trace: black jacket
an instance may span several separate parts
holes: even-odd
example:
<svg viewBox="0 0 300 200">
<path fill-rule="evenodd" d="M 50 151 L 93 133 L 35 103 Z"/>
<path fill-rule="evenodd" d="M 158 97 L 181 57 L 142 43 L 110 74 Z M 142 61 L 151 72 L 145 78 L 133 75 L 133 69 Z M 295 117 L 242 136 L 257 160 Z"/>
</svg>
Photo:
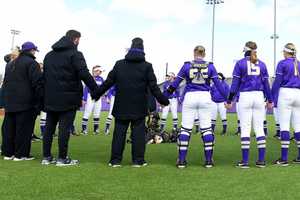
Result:
<svg viewBox="0 0 300 200">
<path fill-rule="evenodd" d="M 45 97 L 44 102 L 46 111 L 65 111 L 77 109 L 81 106 L 81 102 L 83 91 L 82 81 L 87 85 L 91 92 L 91 94 L 96 90 L 97 86 L 95 81 L 89 72 L 84 58 L 83 54 L 77 50 L 77 46 L 69 39 L 66 37 L 62 37 L 59 41 L 55 43 L 52 47 L 53 50 L 46 55 L 44 61 L 44 68 L 45 90 Z"/>
<path fill-rule="evenodd" d="M 145 61 L 144 53 L 139 52 L 129 51 L 124 60 L 117 61 L 112 71 L 108 75 L 107 79 L 99 88 L 97 92 L 98 96 L 99 97 L 105 93 L 105 91 L 115 84 L 116 88 L 116 93 L 114 105 L 113 110 L 113 116 L 119 119 L 129 120 L 133 120 L 145 117 L 148 112 L 148 103 L 147 99 L 148 89 L 149 88 L 152 94 L 158 101 L 160 103 L 164 105 L 168 105 L 169 103 L 168 99 L 163 95 L 157 85 L 157 81 L 155 75 L 153 71 L 152 64 Z"/>
<path fill-rule="evenodd" d="M 40 104 L 41 97 L 43 86 L 43 82 L 42 73 L 40 69 L 39 64 L 35 61 L 35 57 L 31 53 L 27 52 L 24 52 L 19 55 L 19 57 L 13 61 L 9 62 L 6 66 L 4 79 L 2 88 L 5 112 L 17 112 L 24 111 L 35 108 Z"/>
</svg>

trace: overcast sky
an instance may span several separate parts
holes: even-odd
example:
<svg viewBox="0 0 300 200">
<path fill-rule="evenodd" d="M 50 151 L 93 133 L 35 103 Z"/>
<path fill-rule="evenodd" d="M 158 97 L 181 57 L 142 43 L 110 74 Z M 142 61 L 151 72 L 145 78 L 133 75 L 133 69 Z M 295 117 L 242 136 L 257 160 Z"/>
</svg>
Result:
<svg viewBox="0 0 300 200">
<path fill-rule="evenodd" d="M 20 30 L 21 34 L 16 36 L 15 44 L 20 45 L 26 41 L 34 41 L 41 51 L 37 54 L 37 60 L 42 61 L 45 54 L 51 49 L 51 45 L 59 39 L 69 29 L 79 30 L 82 34 L 81 42 L 79 48 L 84 54 L 89 68 L 97 64 L 104 66 L 106 73 L 113 67 L 115 61 L 124 57 L 125 49 L 130 46 L 131 39 L 137 36 L 144 38 L 146 59 L 153 63 L 155 72 L 159 80 L 163 80 L 166 62 L 168 62 L 170 71 L 177 73 L 184 62 L 193 59 L 193 48 L 197 45 L 204 45 L 207 50 L 207 60 L 210 60 L 211 42 L 212 7 L 206 4 L 206 0 L 79 0 L 1 0 L 0 7 L 0 23 L 1 27 L 0 48 L 0 53 L 2 57 L 10 51 L 12 38 L 10 30 L 15 29 Z M 217 5 L 216 12 L 215 57 L 215 65 L 218 71 L 222 72 L 227 76 L 231 76 L 234 60 L 241 58 L 243 46 L 247 40 L 257 41 L 259 58 L 267 63 L 270 75 L 273 75 L 273 41 L 269 38 L 273 33 L 273 0 L 224 0 L 225 4 Z M 288 42 L 294 42 L 300 49 L 300 5 L 298 0 L 278 0 L 278 31 L 279 35 L 277 57 L 282 58 L 282 46 Z M 4 62 L 2 58 L 0 71 L 4 71 Z"/>
</svg>

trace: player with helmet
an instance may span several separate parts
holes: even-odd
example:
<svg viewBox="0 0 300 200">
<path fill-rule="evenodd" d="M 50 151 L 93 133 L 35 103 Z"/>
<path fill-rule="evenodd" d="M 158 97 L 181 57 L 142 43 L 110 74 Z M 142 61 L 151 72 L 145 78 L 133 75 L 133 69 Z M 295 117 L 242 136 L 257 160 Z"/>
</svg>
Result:
<svg viewBox="0 0 300 200">
<path fill-rule="evenodd" d="M 298 149 L 298 154 L 297 158 L 292 161 L 295 163 L 300 164 L 300 72 L 300 62 L 297 60 L 296 55 L 297 51 L 295 45 L 291 43 L 289 43 L 284 46 L 283 53 L 284 59 L 279 62 L 276 71 L 276 77 L 272 89 L 272 93 L 274 97 L 278 97 L 277 105 L 280 128 L 281 150 L 281 155 L 280 159 L 276 160 L 275 164 L 282 166 L 288 166 L 288 152 L 290 141 L 290 124 L 292 124 L 294 131 L 294 138 L 296 142 Z"/>
<path fill-rule="evenodd" d="M 82 122 L 82 133 L 83 135 L 87 135 L 88 133 L 88 128 L 87 130 L 88 124 L 88 120 L 92 112 L 94 113 L 94 135 L 99 134 L 99 119 L 101 112 L 101 105 L 102 107 L 101 99 L 97 100 L 99 101 L 94 101 L 91 96 L 88 87 L 86 87 L 84 88 L 83 99 L 83 103 L 85 106 Z M 102 67 L 98 65 L 97 65 L 92 68 L 92 74 L 98 86 L 102 84 L 104 81 L 104 80 L 101 76 L 102 72 L 104 71 Z"/>
<path fill-rule="evenodd" d="M 212 106 L 211 120 L 212 126 L 212 130 L 214 133 L 217 119 L 218 112 L 220 115 L 222 122 L 223 128 L 222 135 L 225 135 L 227 131 L 227 120 L 225 104 L 224 103 L 226 102 L 227 98 L 223 98 L 225 97 L 222 95 L 214 84 L 212 84 L 211 89 L 210 91 L 213 103 Z M 218 73 L 218 78 L 220 79 L 225 92 L 226 96 L 227 97 L 229 93 L 229 87 L 225 80 L 225 78 L 223 74 L 222 73 Z"/>
<path fill-rule="evenodd" d="M 170 103 L 169 105 L 162 108 L 161 122 L 160 127 L 160 131 L 164 131 L 164 130 L 166 123 L 169 110 L 171 110 L 173 121 L 173 129 L 176 130 L 177 130 L 178 126 L 178 118 L 177 114 L 178 100 L 179 96 L 180 97 L 178 88 L 173 95 L 169 95 L 169 99 Z M 166 80 L 163 85 L 163 91 L 166 92 L 166 91 L 170 85 L 174 82 L 175 78 L 175 74 L 173 72 L 169 72 L 166 76 Z"/>
<path fill-rule="evenodd" d="M 204 145 L 205 163 L 204 167 L 208 168 L 213 167 L 213 155 L 214 135 L 211 128 L 211 107 L 212 103 L 210 93 L 210 80 L 212 80 L 222 95 L 226 98 L 226 96 L 221 83 L 218 78 L 218 75 L 213 63 L 205 61 L 204 58 L 206 54 L 204 46 L 196 46 L 194 49 L 194 60 L 190 62 L 185 62 L 172 85 L 168 89 L 168 93 L 172 94 L 178 87 L 181 81 L 186 80 L 186 91 L 183 103 L 182 114 L 182 124 L 180 132 L 178 136 L 178 151 L 177 168 L 184 168 L 187 166 L 186 157 L 192 130 L 196 113 L 198 114 L 200 122 L 200 128 Z"/>
<path fill-rule="evenodd" d="M 233 71 L 233 80 L 226 106 L 229 110 L 232 106 L 232 101 L 237 92 L 240 92 L 238 107 L 241 129 L 241 137 L 242 159 L 241 161 L 237 163 L 237 167 L 244 168 L 249 168 L 249 158 L 250 140 L 251 126 L 253 123 L 253 128 L 256 135 L 256 138 L 258 150 L 258 159 L 256 163 L 256 166 L 261 168 L 266 166 L 265 161 L 265 156 L 266 140 L 263 128 L 263 123 L 265 115 L 265 103 L 264 96 L 267 96 L 267 107 L 270 108 L 273 106 L 271 92 L 268 79 L 269 77 L 266 64 L 257 58 L 257 46 L 255 42 L 250 41 L 245 44 L 244 50 L 245 54 L 243 59 L 239 60 L 236 64 Z"/>
</svg>

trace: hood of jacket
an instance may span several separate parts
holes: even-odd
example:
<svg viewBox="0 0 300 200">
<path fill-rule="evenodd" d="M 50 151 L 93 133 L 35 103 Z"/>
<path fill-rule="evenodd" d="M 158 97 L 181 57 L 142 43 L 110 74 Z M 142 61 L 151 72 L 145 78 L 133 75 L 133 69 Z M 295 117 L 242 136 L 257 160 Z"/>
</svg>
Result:
<svg viewBox="0 0 300 200">
<path fill-rule="evenodd" d="M 65 36 L 62 37 L 62 38 L 53 45 L 52 44 L 52 49 L 55 51 L 59 51 L 69 49 L 77 49 L 77 47 L 70 39 Z"/>
<path fill-rule="evenodd" d="M 140 51 L 128 50 L 130 51 L 126 54 L 125 59 L 125 60 L 133 62 L 144 62 L 145 60 L 145 53 Z"/>
</svg>

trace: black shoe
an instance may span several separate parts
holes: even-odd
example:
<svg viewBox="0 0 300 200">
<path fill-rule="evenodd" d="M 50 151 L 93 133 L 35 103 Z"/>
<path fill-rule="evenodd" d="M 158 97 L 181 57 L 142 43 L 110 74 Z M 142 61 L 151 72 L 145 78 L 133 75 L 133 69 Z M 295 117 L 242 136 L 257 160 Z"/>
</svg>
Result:
<svg viewBox="0 0 300 200">
<path fill-rule="evenodd" d="M 227 133 L 223 131 L 221 134 L 223 136 L 227 135 L 225 134 Z"/>
<path fill-rule="evenodd" d="M 34 141 L 40 141 L 41 139 L 41 138 L 34 134 L 33 133 L 31 140 Z"/>
<path fill-rule="evenodd" d="M 206 161 L 204 165 L 205 168 L 210 168 L 214 167 L 214 163 L 211 161 Z"/>
<path fill-rule="evenodd" d="M 110 161 L 108 165 L 108 166 L 113 168 L 117 168 L 122 166 L 121 163 L 122 162 L 116 161 Z"/>
<path fill-rule="evenodd" d="M 44 157 L 42 161 L 41 162 L 42 165 L 45 165 L 56 164 L 57 160 L 56 162 L 56 159 L 51 156 L 49 157 Z"/>
<path fill-rule="evenodd" d="M 241 161 L 237 163 L 236 167 L 243 169 L 247 169 L 250 168 L 248 163 L 243 163 L 245 162 Z"/>
<path fill-rule="evenodd" d="M 234 134 L 237 136 L 241 135 L 240 134 L 240 132 L 238 131 Z"/>
<path fill-rule="evenodd" d="M 62 159 L 58 159 L 56 163 L 56 166 L 60 167 L 65 166 L 70 166 L 77 165 L 79 164 L 79 160 L 71 160 L 73 159 L 66 157 L 68 158 Z"/>
<path fill-rule="evenodd" d="M 300 164 L 300 159 L 298 158 L 297 158 L 293 160 L 293 163 L 296 164 Z"/>
<path fill-rule="evenodd" d="M 145 161 L 138 161 L 140 162 L 134 161 L 132 165 L 132 167 L 140 168 L 141 167 L 147 166 L 149 164 Z"/>
<path fill-rule="evenodd" d="M 178 160 L 176 164 L 177 168 L 182 169 L 187 167 L 187 162 L 185 160 L 183 161 Z"/>
<path fill-rule="evenodd" d="M 273 137 L 279 140 L 281 139 L 280 135 L 275 134 Z"/>
<path fill-rule="evenodd" d="M 283 161 L 280 159 L 277 160 L 273 162 L 275 163 L 272 164 L 282 166 L 284 167 L 289 165 L 288 162 L 289 161 Z"/>
<path fill-rule="evenodd" d="M 266 162 L 264 161 L 257 161 L 256 163 L 256 167 L 261 168 L 265 168 L 266 166 Z"/>
</svg>

